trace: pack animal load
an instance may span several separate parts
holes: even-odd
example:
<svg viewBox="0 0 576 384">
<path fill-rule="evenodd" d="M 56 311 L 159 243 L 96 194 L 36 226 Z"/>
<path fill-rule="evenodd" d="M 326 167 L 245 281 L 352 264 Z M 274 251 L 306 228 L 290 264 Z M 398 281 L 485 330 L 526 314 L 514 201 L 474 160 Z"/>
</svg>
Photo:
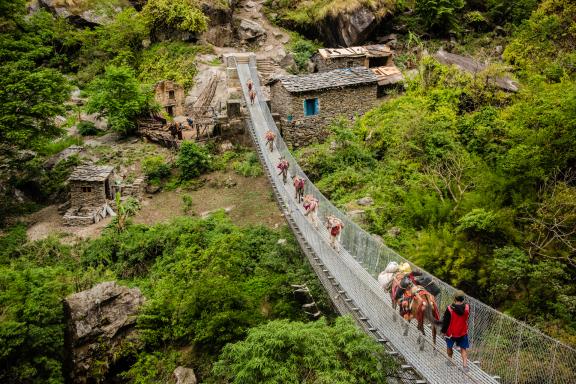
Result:
<svg viewBox="0 0 576 384">
<path fill-rule="evenodd" d="M 425 334 L 424 322 L 430 323 L 432 330 L 433 343 L 436 344 L 437 327 L 440 321 L 438 307 L 435 296 L 440 293 L 440 289 L 434 282 L 430 276 L 425 275 L 419 271 L 412 271 L 411 266 L 407 263 L 398 264 L 392 261 L 387 266 L 378 276 L 378 280 L 382 288 L 390 293 L 393 308 L 399 307 L 399 313 L 407 322 L 404 329 L 404 335 L 406 336 L 408 332 L 408 324 L 414 317 L 417 321 L 417 327 L 424 336 Z M 419 336 L 418 342 L 422 351 L 424 347 L 424 340 Z M 396 321 L 395 313 L 392 320 Z"/>
</svg>

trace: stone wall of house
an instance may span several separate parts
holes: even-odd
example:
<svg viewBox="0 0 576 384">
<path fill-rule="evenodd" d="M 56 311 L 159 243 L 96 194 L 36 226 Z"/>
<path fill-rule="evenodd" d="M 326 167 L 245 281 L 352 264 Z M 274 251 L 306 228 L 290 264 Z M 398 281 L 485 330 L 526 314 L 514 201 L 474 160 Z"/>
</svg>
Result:
<svg viewBox="0 0 576 384">
<path fill-rule="evenodd" d="M 165 80 L 156 84 L 155 91 L 155 99 L 165 110 L 168 114 L 168 107 L 172 107 L 172 116 L 185 115 L 185 107 L 186 92 L 182 86 L 169 80 Z"/>
<path fill-rule="evenodd" d="M 98 182 L 90 181 L 70 181 L 71 207 L 75 208 L 86 207 L 98 207 L 106 203 L 105 181 Z M 91 192 L 84 192 L 82 188 L 91 188 Z M 111 185 L 111 178 L 109 178 L 109 184 Z"/>
<path fill-rule="evenodd" d="M 305 146 L 315 142 L 321 142 L 330 134 L 326 129 L 327 125 L 338 117 L 343 116 L 351 120 L 356 116 L 366 112 L 377 104 L 377 83 L 351 87 L 323 90 L 298 94 L 291 94 L 286 91 L 280 82 L 276 82 L 271 88 L 272 112 L 279 114 L 281 122 L 280 127 L 283 136 L 286 142 L 295 147 Z M 304 99 L 319 98 L 319 114 L 314 116 L 304 116 Z"/>
<path fill-rule="evenodd" d="M 146 184 L 144 177 L 137 177 L 131 184 L 127 184 L 123 186 L 121 192 L 122 196 L 131 196 L 138 199 L 144 195 Z"/>
<path fill-rule="evenodd" d="M 314 57 L 315 59 L 316 68 L 318 72 L 323 72 L 337 69 L 346 68 L 356 67 L 361 66 L 367 66 L 367 60 L 365 56 L 357 57 L 353 57 L 331 58 L 325 59 L 318 55 Z"/>
</svg>

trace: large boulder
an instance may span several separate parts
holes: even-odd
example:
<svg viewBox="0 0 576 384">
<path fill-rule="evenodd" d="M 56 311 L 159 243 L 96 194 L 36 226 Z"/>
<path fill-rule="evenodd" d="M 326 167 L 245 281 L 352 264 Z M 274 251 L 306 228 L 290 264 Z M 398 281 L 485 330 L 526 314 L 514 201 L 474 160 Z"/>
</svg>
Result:
<svg viewBox="0 0 576 384">
<path fill-rule="evenodd" d="M 80 26 L 86 26 L 91 27 L 108 23 L 112 21 L 115 15 L 123 9 L 121 6 L 114 6 L 109 4 L 93 5 L 85 1 L 75 0 L 71 1 L 55 0 L 37 0 L 39 6 L 47 10 L 57 16 L 69 19 L 73 23 Z"/>
<path fill-rule="evenodd" d="M 267 33 L 265 29 L 258 23 L 254 21 L 247 19 L 241 18 L 236 20 L 237 25 L 236 29 L 239 39 L 246 42 L 253 42 L 265 39 Z"/>
<path fill-rule="evenodd" d="M 136 316 L 144 301 L 144 297 L 138 288 L 129 288 L 117 285 L 114 281 L 101 283 L 88 290 L 68 296 L 64 301 L 64 308 L 66 319 L 65 341 L 67 357 L 66 362 L 67 381 L 79 384 L 91 383 L 95 372 L 102 376 L 106 374 L 108 367 L 114 363 L 115 357 L 126 341 L 134 341 L 138 338 L 135 332 Z"/>
<path fill-rule="evenodd" d="M 357 9 L 344 13 L 340 13 L 334 17 L 329 16 L 317 25 L 319 32 L 325 41 L 333 46 L 350 46 L 362 44 L 372 32 L 379 22 L 373 11 L 366 7 L 358 7 Z"/>
<path fill-rule="evenodd" d="M 174 370 L 173 374 L 176 384 L 197 384 L 197 380 L 193 369 L 180 366 Z"/>
</svg>

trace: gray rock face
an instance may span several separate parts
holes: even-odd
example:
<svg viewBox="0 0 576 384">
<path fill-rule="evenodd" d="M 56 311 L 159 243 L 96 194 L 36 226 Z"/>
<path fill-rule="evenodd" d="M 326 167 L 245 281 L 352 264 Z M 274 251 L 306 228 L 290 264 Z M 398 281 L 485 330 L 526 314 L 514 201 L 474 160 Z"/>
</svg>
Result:
<svg viewBox="0 0 576 384">
<path fill-rule="evenodd" d="M 341 37 L 345 45 L 348 46 L 358 44 L 364 41 L 372 30 L 376 23 L 376 17 L 369 9 L 362 7 L 350 14 L 343 15 L 339 18 L 338 23 L 341 29 Z"/>
<path fill-rule="evenodd" d="M 373 199 L 370 197 L 364 197 L 362 198 L 357 200 L 357 204 L 363 206 L 368 206 L 373 204 Z"/>
<path fill-rule="evenodd" d="M 176 381 L 176 384 L 197 384 L 197 380 L 193 369 L 180 366 L 174 370 L 173 375 Z"/>
<path fill-rule="evenodd" d="M 246 19 L 239 19 L 239 23 L 237 29 L 238 37 L 242 40 L 249 42 L 252 42 L 266 38 L 266 30 L 258 23 L 254 21 Z"/>
<path fill-rule="evenodd" d="M 71 382 L 81 384 L 88 383 L 96 367 L 102 372 L 113 360 L 114 353 L 120 348 L 123 341 L 137 338 L 134 332 L 137 312 L 145 300 L 139 289 L 120 286 L 112 281 L 99 284 L 88 290 L 68 296 L 64 301 L 64 309 L 66 317 L 66 329 L 65 340 L 67 356 L 67 366 L 68 378 Z M 97 361 L 98 367 L 94 366 Z"/>
<path fill-rule="evenodd" d="M 60 17 L 67 18 L 73 23 L 83 26 L 91 26 L 102 25 L 111 22 L 115 14 L 120 12 L 123 8 L 119 7 L 113 7 L 81 9 L 80 10 L 76 8 L 73 2 L 65 2 L 54 0 L 38 0 L 39 6 Z"/>
<path fill-rule="evenodd" d="M 330 17 L 326 18 L 318 25 L 319 33 L 323 35 L 325 40 L 330 44 L 334 46 L 350 46 L 362 44 L 373 30 L 378 23 L 377 18 L 371 10 L 365 7 L 361 7 L 351 12 L 339 14 L 335 19 Z"/>
</svg>

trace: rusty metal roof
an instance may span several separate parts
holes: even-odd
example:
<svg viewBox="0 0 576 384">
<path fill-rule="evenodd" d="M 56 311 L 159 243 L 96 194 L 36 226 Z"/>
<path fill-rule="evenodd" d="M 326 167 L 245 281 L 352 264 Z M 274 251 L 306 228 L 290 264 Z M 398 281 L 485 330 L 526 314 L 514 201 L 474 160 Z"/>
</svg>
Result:
<svg viewBox="0 0 576 384">
<path fill-rule="evenodd" d="M 349 87 L 367 84 L 375 84 L 379 81 L 377 77 L 370 69 L 363 67 L 354 67 L 329 71 L 298 76 L 284 76 L 271 78 L 267 84 L 272 84 L 280 81 L 286 90 L 291 93 L 297 93 L 321 90 L 324 89 Z"/>
<path fill-rule="evenodd" d="M 322 48 L 318 50 L 320 56 L 324 59 L 330 59 L 348 57 L 346 58 L 355 57 L 375 57 L 388 56 L 392 54 L 392 50 L 386 45 L 382 44 L 372 45 L 354 47 L 342 48 Z"/>
<path fill-rule="evenodd" d="M 378 80 L 378 85 L 385 85 L 394 84 L 400 82 L 404 80 L 403 76 L 399 69 L 395 66 L 383 66 L 381 67 L 370 68 L 371 71 L 377 76 Z"/>
<path fill-rule="evenodd" d="M 83 181 L 100 182 L 106 180 L 114 170 L 114 167 L 110 166 L 83 165 L 82 165 L 76 167 L 68 179 L 70 181 Z"/>
</svg>

